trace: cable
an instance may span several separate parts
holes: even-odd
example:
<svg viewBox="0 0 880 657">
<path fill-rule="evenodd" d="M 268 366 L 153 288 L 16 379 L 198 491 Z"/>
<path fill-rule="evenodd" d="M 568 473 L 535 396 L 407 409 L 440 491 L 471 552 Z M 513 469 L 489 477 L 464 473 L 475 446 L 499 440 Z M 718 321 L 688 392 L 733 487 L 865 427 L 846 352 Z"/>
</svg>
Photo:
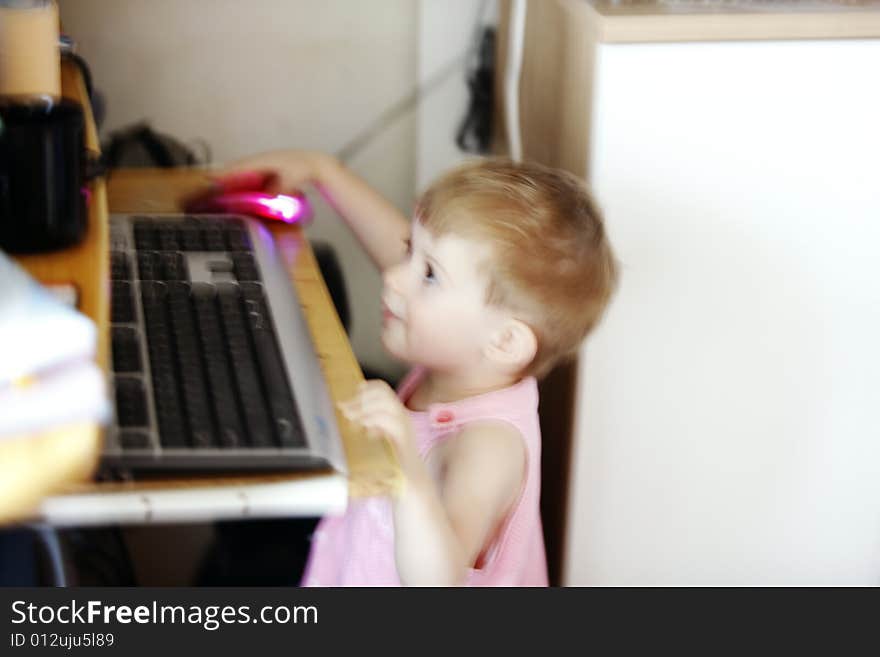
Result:
<svg viewBox="0 0 880 657">
<path fill-rule="evenodd" d="M 480 51 L 478 64 L 468 77 L 467 83 L 470 91 L 470 104 L 456 134 L 456 142 L 460 149 L 466 152 L 485 153 L 489 151 L 492 134 L 492 120 L 494 100 L 493 86 L 494 74 L 495 30 L 487 27 L 480 36 Z"/>
<path fill-rule="evenodd" d="M 398 120 L 419 103 L 436 88 L 442 84 L 452 74 L 458 71 L 462 66 L 467 54 L 461 54 L 416 89 L 383 112 L 377 119 L 336 152 L 336 156 L 340 161 L 347 163 L 375 138 Z"/>
<path fill-rule="evenodd" d="M 41 541 L 45 549 L 52 572 L 53 586 L 58 587 L 66 587 L 68 583 L 61 546 L 57 532 L 53 527 L 43 524 L 34 526 L 34 531 Z"/>
<path fill-rule="evenodd" d="M 505 118 L 510 157 L 515 161 L 522 161 L 522 148 L 520 128 L 519 103 L 519 85 L 522 67 L 526 18 L 526 0 L 512 0 L 510 18 L 507 54 L 507 68 L 505 78 Z"/>
<path fill-rule="evenodd" d="M 489 153 L 491 144 L 494 107 L 495 50 L 497 15 L 497 0 L 482 0 L 473 32 L 469 54 L 467 84 L 470 96 L 469 105 L 457 131 L 455 141 L 462 151 L 481 154 Z M 492 22 L 486 21 L 490 6 L 496 18 Z"/>
</svg>

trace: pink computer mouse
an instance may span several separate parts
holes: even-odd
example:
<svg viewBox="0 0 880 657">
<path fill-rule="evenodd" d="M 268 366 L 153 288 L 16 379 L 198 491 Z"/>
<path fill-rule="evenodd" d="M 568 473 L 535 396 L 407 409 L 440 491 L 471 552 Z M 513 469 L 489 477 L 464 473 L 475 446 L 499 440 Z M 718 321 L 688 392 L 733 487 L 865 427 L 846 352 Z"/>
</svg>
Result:
<svg viewBox="0 0 880 657">
<path fill-rule="evenodd" d="M 311 211 L 305 195 L 297 190 L 284 194 L 279 193 L 277 177 L 273 172 L 261 171 L 241 171 L 214 178 L 209 185 L 178 201 L 184 212 L 195 214 L 206 213 L 219 213 L 242 214 L 262 219 L 282 221 L 288 223 L 306 222 L 311 219 Z"/>
<path fill-rule="evenodd" d="M 190 201 L 184 204 L 184 210 L 189 213 L 219 213 L 242 214 L 263 219 L 277 220 L 289 223 L 304 222 L 310 218 L 310 209 L 305 195 L 299 194 L 295 195 L 275 194 L 262 191 L 228 191 L 204 196 Z"/>
</svg>

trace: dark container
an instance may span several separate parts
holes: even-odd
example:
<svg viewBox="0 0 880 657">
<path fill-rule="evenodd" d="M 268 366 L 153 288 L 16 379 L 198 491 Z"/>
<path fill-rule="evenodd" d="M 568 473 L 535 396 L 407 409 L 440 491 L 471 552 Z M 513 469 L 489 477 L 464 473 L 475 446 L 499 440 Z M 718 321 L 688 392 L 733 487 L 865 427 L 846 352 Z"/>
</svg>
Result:
<svg viewBox="0 0 880 657">
<path fill-rule="evenodd" d="M 84 115 L 82 106 L 72 100 L 48 96 L 0 97 L 0 248 L 12 253 L 35 253 L 55 250 L 77 244 L 85 234 L 87 223 L 85 178 L 86 158 L 84 139 Z"/>
</svg>

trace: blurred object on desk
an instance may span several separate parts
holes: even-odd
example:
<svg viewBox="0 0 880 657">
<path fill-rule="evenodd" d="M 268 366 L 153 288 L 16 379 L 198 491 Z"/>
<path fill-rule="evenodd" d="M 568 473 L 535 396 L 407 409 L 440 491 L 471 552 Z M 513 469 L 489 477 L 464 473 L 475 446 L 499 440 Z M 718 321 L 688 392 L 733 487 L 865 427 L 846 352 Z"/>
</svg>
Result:
<svg viewBox="0 0 880 657">
<path fill-rule="evenodd" d="M 0 95 L 42 94 L 61 96 L 61 77 L 59 61 L 59 17 L 57 4 L 50 0 L 0 0 Z"/>
<path fill-rule="evenodd" d="M 69 307 L 37 283 L 6 256 L 0 253 L 0 281 L 4 282 L 0 296 L 0 415 L 0 437 L 30 433 L 70 423 L 105 421 L 110 413 L 103 374 L 94 361 L 97 335 L 93 322 Z"/>
<path fill-rule="evenodd" d="M 88 190 L 85 186 L 87 157 L 85 146 L 85 114 L 81 103 L 67 98 L 42 95 L 38 96 L 0 96 L 0 247 L 10 253 L 44 253 L 72 246 L 82 241 L 87 229 L 87 206 Z"/>
<path fill-rule="evenodd" d="M 12 260 L 0 252 L 0 278 L 3 282 L 3 290 L 0 294 L 0 385 L 7 384 L 14 380 L 49 368 L 57 364 L 93 355 L 96 336 L 95 326 L 89 319 L 66 306 L 34 280 Z"/>
</svg>

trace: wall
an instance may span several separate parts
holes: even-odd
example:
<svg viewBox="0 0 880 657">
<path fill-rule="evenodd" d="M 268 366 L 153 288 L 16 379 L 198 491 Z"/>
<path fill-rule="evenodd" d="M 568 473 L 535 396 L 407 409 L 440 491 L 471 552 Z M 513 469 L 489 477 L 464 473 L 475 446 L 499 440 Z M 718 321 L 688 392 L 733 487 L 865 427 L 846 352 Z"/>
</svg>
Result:
<svg viewBox="0 0 880 657">
<path fill-rule="evenodd" d="M 145 118 L 158 130 L 188 143 L 201 138 L 210 144 L 217 164 L 265 150 L 290 147 L 337 152 L 379 120 L 389 108 L 407 97 L 440 66 L 456 59 L 470 38 L 479 0 L 438 1 L 385 0 L 370 2 L 350 0 L 253 0 L 247 3 L 230 0 L 125 0 L 59 0 L 63 29 L 77 40 L 80 52 L 90 64 L 96 85 L 106 97 L 106 116 L 101 135 Z M 440 170 L 460 157 L 450 142 L 465 107 L 463 70 L 453 70 L 443 81 L 381 131 L 348 164 L 408 214 L 418 190 Z M 332 241 L 342 261 L 353 315 L 352 345 L 361 362 L 395 377 L 403 368 L 383 354 L 378 336 L 380 279 L 343 224 L 316 194 L 312 194 L 317 215 L 308 233 L 311 238 Z"/>
<path fill-rule="evenodd" d="M 473 46 L 476 39 L 478 26 L 497 20 L 497 3 L 490 0 L 420 0 L 419 23 L 418 74 L 422 102 L 417 113 L 416 190 L 422 192 L 439 173 L 463 161 L 467 156 L 460 151 L 455 143 L 455 136 L 469 104 L 465 68 L 473 64 Z"/>
</svg>

